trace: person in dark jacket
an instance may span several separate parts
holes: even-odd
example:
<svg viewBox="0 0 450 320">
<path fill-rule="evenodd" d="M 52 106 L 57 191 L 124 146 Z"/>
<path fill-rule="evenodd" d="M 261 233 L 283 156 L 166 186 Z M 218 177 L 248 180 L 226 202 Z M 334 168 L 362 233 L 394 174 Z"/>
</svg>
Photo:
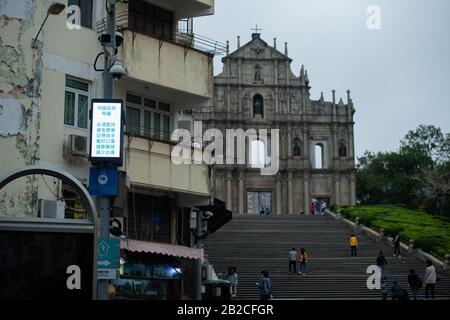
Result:
<svg viewBox="0 0 450 320">
<path fill-rule="evenodd" d="M 386 267 L 386 266 L 388 263 L 386 259 L 383 254 L 383 251 L 381 251 L 380 250 L 379 255 L 376 260 L 376 261 L 377 266 L 381 269 L 381 273 L 383 277 L 385 275 Z"/>
<path fill-rule="evenodd" d="M 397 257 L 401 257 L 400 242 L 400 235 L 397 233 L 393 240 L 394 244 L 394 256 Z"/>
<path fill-rule="evenodd" d="M 268 272 L 266 271 L 262 271 L 260 280 L 256 283 L 260 291 L 260 296 L 261 300 L 269 300 L 271 291 L 271 283 Z"/>
<path fill-rule="evenodd" d="M 416 274 L 414 269 L 410 269 L 409 272 L 408 279 L 408 283 L 411 290 L 412 294 L 414 300 L 418 300 L 417 299 L 418 290 L 422 287 L 423 284 L 419 276 Z"/>
<path fill-rule="evenodd" d="M 398 283 L 398 281 L 394 281 L 393 284 L 391 291 L 392 291 L 392 300 L 408 300 L 408 294 L 406 290 L 401 287 Z"/>
<path fill-rule="evenodd" d="M 388 277 L 384 276 L 381 281 L 381 285 L 380 286 L 382 296 L 382 300 L 387 300 L 388 298 L 388 292 L 389 288 L 388 285 L 387 278 Z"/>
</svg>

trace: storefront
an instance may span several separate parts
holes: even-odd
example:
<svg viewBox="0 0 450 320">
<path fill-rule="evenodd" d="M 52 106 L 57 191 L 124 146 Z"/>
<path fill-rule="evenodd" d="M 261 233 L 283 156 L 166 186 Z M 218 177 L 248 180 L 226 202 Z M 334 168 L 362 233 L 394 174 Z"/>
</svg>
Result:
<svg viewBox="0 0 450 320">
<path fill-rule="evenodd" d="M 121 241 L 121 259 L 120 278 L 112 282 L 115 288 L 116 292 L 114 299 L 165 300 L 173 300 L 182 299 L 184 294 L 183 285 L 184 278 L 193 276 L 188 272 L 198 259 L 203 259 L 203 251 L 182 246 L 151 242 L 127 239 Z"/>
</svg>

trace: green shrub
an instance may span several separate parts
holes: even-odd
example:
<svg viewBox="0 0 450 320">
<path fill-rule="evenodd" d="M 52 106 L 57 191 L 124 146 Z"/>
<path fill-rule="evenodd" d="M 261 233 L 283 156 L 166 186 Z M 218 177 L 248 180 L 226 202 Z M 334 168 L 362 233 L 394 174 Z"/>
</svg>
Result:
<svg viewBox="0 0 450 320">
<path fill-rule="evenodd" d="M 420 248 L 425 251 L 438 257 L 443 258 L 445 254 L 450 253 L 450 223 L 449 219 L 431 215 L 422 210 L 405 208 L 404 206 L 384 205 L 360 205 L 362 206 L 342 207 L 340 209 L 343 216 L 353 221 L 358 217 L 361 223 L 373 229 L 377 230 L 384 229 L 385 235 L 392 237 L 399 233 L 402 241 L 408 243 L 409 239 L 414 239 L 416 248 Z"/>
<path fill-rule="evenodd" d="M 339 207 L 337 204 L 333 204 L 330 206 L 330 210 L 335 213 L 338 211 Z"/>
<path fill-rule="evenodd" d="M 402 237 L 402 233 L 404 230 L 402 227 L 398 226 L 394 227 L 388 227 L 384 228 L 384 234 L 387 236 L 394 237 L 398 234 L 399 234 L 402 240 L 407 240 Z"/>
</svg>

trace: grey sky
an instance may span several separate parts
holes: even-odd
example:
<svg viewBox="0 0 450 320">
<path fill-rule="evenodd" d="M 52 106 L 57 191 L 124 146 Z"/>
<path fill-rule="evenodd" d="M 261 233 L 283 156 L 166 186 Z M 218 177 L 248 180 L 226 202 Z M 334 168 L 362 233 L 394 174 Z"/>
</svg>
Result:
<svg viewBox="0 0 450 320">
<path fill-rule="evenodd" d="M 293 59 L 292 70 L 297 76 L 302 63 L 308 71 L 312 99 L 318 99 L 322 90 L 326 100 L 331 100 L 331 90 L 335 88 L 337 97 L 346 97 L 346 90 L 350 89 L 355 108 L 355 144 L 357 157 L 362 155 L 365 150 L 378 151 L 396 150 L 400 141 L 407 132 L 422 123 L 440 126 L 444 132 L 450 132 L 450 1 L 446 0 L 294 0 L 215 0 L 215 15 L 196 19 L 194 26 L 196 33 L 224 42 L 230 40 L 230 51 L 236 50 L 236 36 L 241 34 L 241 46 L 251 39 L 251 29 L 257 24 L 263 29 L 261 37 L 271 45 L 276 36 L 279 51 L 284 51 L 284 42 L 288 42 L 289 56 Z M 381 30 L 369 30 L 366 26 L 367 15 L 366 10 L 369 5 L 378 5 L 381 9 Z M 215 58 L 215 75 L 223 69 L 219 58 Z"/>
</svg>

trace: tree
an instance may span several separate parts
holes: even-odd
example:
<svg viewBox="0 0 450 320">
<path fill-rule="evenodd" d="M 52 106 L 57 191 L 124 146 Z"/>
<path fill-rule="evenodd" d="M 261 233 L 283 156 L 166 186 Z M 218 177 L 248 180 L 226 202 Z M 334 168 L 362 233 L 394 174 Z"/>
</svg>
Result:
<svg viewBox="0 0 450 320">
<path fill-rule="evenodd" d="M 442 163 L 450 160 L 450 134 L 444 135 L 439 127 L 436 127 L 432 125 L 420 125 L 414 130 L 409 131 L 403 140 L 401 140 L 401 144 L 400 151 L 405 150 L 413 150 L 427 154 L 437 163 Z"/>
<path fill-rule="evenodd" d="M 412 207 L 425 207 L 429 213 L 450 215 L 450 135 L 442 133 L 441 129 L 433 126 L 422 125 L 414 130 L 409 131 L 402 141 L 398 151 L 373 153 L 367 151 L 362 157 L 358 158 L 357 171 L 357 196 L 363 203 L 402 203 Z"/>
</svg>

